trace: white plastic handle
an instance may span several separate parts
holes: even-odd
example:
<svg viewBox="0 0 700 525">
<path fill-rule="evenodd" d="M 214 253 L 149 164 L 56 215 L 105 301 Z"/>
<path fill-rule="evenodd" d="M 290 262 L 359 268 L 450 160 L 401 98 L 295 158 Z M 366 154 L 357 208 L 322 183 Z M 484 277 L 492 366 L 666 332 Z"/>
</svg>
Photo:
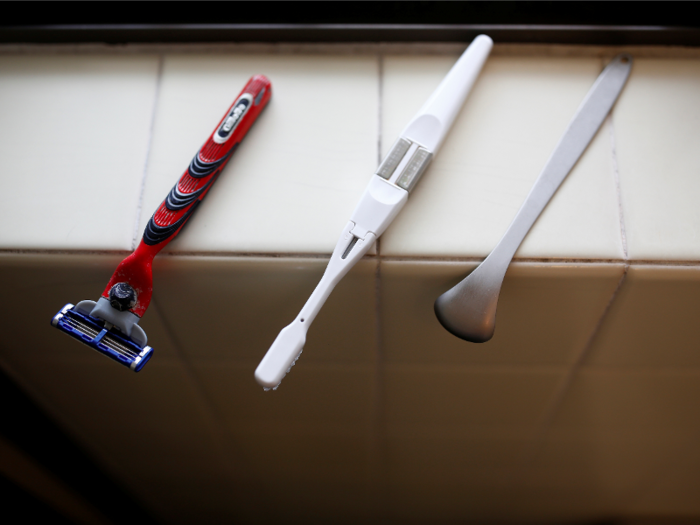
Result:
<svg viewBox="0 0 700 525">
<path fill-rule="evenodd" d="M 485 35 L 478 35 L 458 60 L 418 113 L 402 132 L 401 136 L 419 143 L 434 154 L 438 150 L 478 76 L 493 46 L 493 42 L 491 38 Z"/>
<path fill-rule="evenodd" d="M 295 320 L 281 331 L 257 368 L 255 374 L 256 381 L 266 389 L 275 389 L 297 360 L 303 349 L 308 329 L 333 289 L 340 280 L 369 249 L 390 224 L 407 201 L 409 185 L 400 187 L 401 181 L 397 179 L 406 167 L 410 168 L 414 159 L 423 159 L 423 170 L 430 160 L 432 154 L 438 149 L 459 112 L 491 49 L 493 42 L 488 36 L 480 35 L 470 45 L 400 136 L 413 142 L 402 153 L 403 160 L 391 168 L 393 174 L 390 178 L 373 175 L 367 188 L 339 239 L 325 273 L 317 287 Z M 414 184 L 423 171 L 414 171 Z M 420 150 L 419 145 L 429 151 Z"/>
</svg>

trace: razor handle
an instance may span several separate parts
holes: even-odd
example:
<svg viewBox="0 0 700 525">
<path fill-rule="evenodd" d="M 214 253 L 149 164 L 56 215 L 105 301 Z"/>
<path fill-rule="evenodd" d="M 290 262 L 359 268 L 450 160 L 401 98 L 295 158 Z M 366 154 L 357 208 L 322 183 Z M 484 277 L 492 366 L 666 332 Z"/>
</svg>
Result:
<svg viewBox="0 0 700 525">
<path fill-rule="evenodd" d="M 148 222 L 143 237 L 136 250 L 119 264 L 98 302 L 84 300 L 75 305 L 68 303 L 52 319 L 53 326 L 109 358 L 138 373 L 153 355 L 153 348 L 147 345 L 148 340 L 145 331 L 137 324 L 150 304 L 152 293 L 152 262 L 156 254 L 177 235 L 214 183 L 239 144 L 270 99 L 272 86 L 266 77 L 259 75 L 251 78 L 191 162 L 187 169 Z"/>
<path fill-rule="evenodd" d="M 110 291 L 117 283 L 126 283 L 133 290 L 135 297 L 125 299 L 131 302 L 126 309 L 141 318 L 150 304 L 152 293 L 152 261 L 156 254 L 175 238 L 211 188 L 252 125 L 271 98 L 271 83 L 264 75 L 256 75 L 250 79 L 204 144 L 193 158 L 189 166 L 150 219 L 146 227 L 141 241 L 136 250 L 118 266 L 102 294 L 104 298 L 110 299 Z"/>
</svg>

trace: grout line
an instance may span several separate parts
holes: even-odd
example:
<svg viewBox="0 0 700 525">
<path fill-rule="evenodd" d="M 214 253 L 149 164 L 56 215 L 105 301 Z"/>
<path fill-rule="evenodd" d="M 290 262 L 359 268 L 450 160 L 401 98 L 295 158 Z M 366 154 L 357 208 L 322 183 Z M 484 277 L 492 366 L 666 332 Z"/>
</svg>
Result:
<svg viewBox="0 0 700 525">
<path fill-rule="evenodd" d="M 616 191 L 621 240 L 623 251 L 624 260 L 627 261 L 629 260 L 626 229 L 624 217 L 620 182 L 618 161 L 617 156 L 614 126 L 611 109 L 611 113 L 607 117 L 610 141 L 611 142 L 613 174 Z"/>
<path fill-rule="evenodd" d="M 374 310 L 375 332 L 373 399 L 371 450 L 369 472 L 370 504 L 376 509 L 381 509 L 386 498 L 385 490 L 387 474 L 386 464 L 385 427 L 384 368 L 382 337 L 381 292 L 381 237 L 376 240 L 376 263 L 374 289 Z M 381 164 L 382 146 L 382 126 L 384 58 L 381 52 L 377 54 L 378 66 L 378 101 L 377 124 L 377 164 Z"/>
<path fill-rule="evenodd" d="M 620 234 L 624 260 L 623 272 L 608 302 L 581 351 L 563 378 L 544 412 L 543 416 L 532 437 L 532 444 L 523 457 L 517 477 L 521 482 L 525 482 L 527 474 L 534 465 L 538 453 L 542 448 L 546 433 L 550 430 L 567 394 L 584 363 L 590 354 L 592 347 L 611 308 L 618 295 L 627 275 L 630 266 L 620 184 L 612 111 L 606 118 L 606 124 L 608 128 L 611 147 L 613 173 L 618 211 Z"/>
<path fill-rule="evenodd" d="M 623 272 L 610 298 L 584 346 L 561 382 L 544 413 L 543 418 L 534 436 L 533 446 L 525 459 L 524 469 L 528 470 L 535 458 L 538 446 L 542 441 L 546 432 L 550 429 L 567 393 L 570 389 L 575 377 L 590 353 L 594 342 L 626 278 L 630 265 L 627 247 L 627 241 L 622 203 L 614 129 L 611 111 L 606 118 L 611 148 L 612 165 L 618 211 L 620 234 L 624 260 Z"/>
<path fill-rule="evenodd" d="M 222 430 L 223 426 L 217 412 L 214 408 L 205 390 L 202 386 L 188 359 L 182 350 L 182 345 L 179 340 L 172 327 L 155 297 L 151 301 L 151 307 L 155 309 L 168 336 L 178 359 L 182 364 L 188 378 L 192 384 L 200 399 L 200 402 L 206 407 L 205 416 L 213 433 L 222 444 L 224 443 Z M 227 447 L 221 446 L 224 450 Z"/>
<path fill-rule="evenodd" d="M 381 165 L 383 118 L 382 119 L 383 108 L 384 85 L 383 83 L 384 69 L 384 59 L 383 55 L 380 51 L 377 55 L 378 69 L 377 118 L 377 165 Z M 380 245 L 381 243 L 381 235 L 376 241 L 376 257 L 380 259 L 381 255 Z M 379 278 L 379 270 L 377 270 L 377 278 Z"/>
<path fill-rule="evenodd" d="M 611 297 L 589 337 L 573 364 L 568 370 L 544 412 L 542 420 L 533 434 L 531 446 L 525 451 L 514 481 L 526 482 L 526 476 L 532 468 L 543 445 L 545 435 L 552 426 L 556 415 L 560 410 L 566 395 L 569 391 L 574 380 L 591 351 L 594 342 L 626 278 L 631 262 L 628 255 L 627 238 L 624 217 L 614 129 L 612 111 L 606 118 L 611 147 L 613 176 L 617 203 L 621 242 L 624 261 L 623 272 Z M 668 266 L 669 262 L 664 261 L 658 265 Z"/>
<path fill-rule="evenodd" d="M 378 130 L 377 147 L 377 165 L 380 166 L 382 159 L 382 151 L 383 117 L 383 97 L 384 85 L 383 81 L 384 73 L 384 59 L 383 54 L 379 53 L 378 58 L 378 116 L 377 114 L 378 121 L 377 132 Z"/>
<path fill-rule="evenodd" d="M 576 258 L 516 258 L 512 259 L 512 263 L 572 265 L 599 265 L 604 264 L 632 266 L 694 267 L 700 266 L 700 260 L 609 259 L 597 258 L 586 259 Z M 296 252 L 298 253 L 284 252 L 274 253 L 264 252 L 209 251 L 205 252 L 187 251 L 161 252 L 157 260 L 168 258 L 186 258 L 195 257 L 215 259 L 220 258 L 254 258 L 277 259 L 319 259 L 328 260 L 332 254 Z M 121 256 L 128 255 L 132 251 L 122 250 L 57 249 L 24 249 L 0 248 L 0 255 L 21 255 L 74 256 Z M 364 260 L 380 259 L 384 262 L 458 263 L 483 262 L 484 257 L 470 256 L 459 257 L 435 256 L 394 256 L 368 254 L 363 257 Z"/>
<path fill-rule="evenodd" d="M 386 498 L 385 490 L 387 477 L 386 422 L 384 362 L 382 321 L 381 310 L 381 291 L 382 287 L 381 270 L 381 260 L 378 260 L 375 272 L 374 301 L 375 329 L 374 375 L 373 388 L 372 441 L 370 475 L 371 502 L 376 509 L 381 509 Z"/>
<path fill-rule="evenodd" d="M 450 257 L 446 256 L 381 256 L 382 260 L 389 262 L 451 262 L 460 263 L 475 262 L 482 263 L 486 257 L 468 256 L 461 257 L 457 256 Z M 620 264 L 625 261 L 618 259 L 610 259 L 594 258 L 590 259 L 568 258 L 538 258 L 515 257 L 511 260 L 515 263 L 544 263 L 567 264 Z"/>
<path fill-rule="evenodd" d="M 559 385 L 545 410 L 541 421 L 534 433 L 532 446 L 523 458 L 518 475 L 519 480 L 524 480 L 527 473 L 532 467 L 539 451 L 546 433 L 552 427 L 555 417 L 559 411 L 568 392 L 575 378 L 589 354 L 604 322 L 612 306 L 616 299 L 628 273 L 629 265 L 626 264 L 617 285 L 585 344 Z"/>
<path fill-rule="evenodd" d="M 550 426 L 556 413 L 560 406 L 564 396 L 570 385 L 576 372 L 582 367 L 586 359 L 590 353 L 594 343 L 607 316 L 618 295 L 623 284 L 626 279 L 629 267 L 625 266 L 616 287 L 584 346 L 569 370 L 556 394 L 552 404 L 545 417 L 542 426 L 546 427 Z"/>
<path fill-rule="evenodd" d="M 139 238 L 140 228 L 139 228 L 142 212 L 147 174 L 153 138 L 156 115 L 157 112 L 164 65 L 164 56 L 162 53 L 159 57 L 156 81 L 151 119 L 142 176 L 137 205 L 135 223 L 133 228 L 131 249 L 135 251 Z"/>
</svg>

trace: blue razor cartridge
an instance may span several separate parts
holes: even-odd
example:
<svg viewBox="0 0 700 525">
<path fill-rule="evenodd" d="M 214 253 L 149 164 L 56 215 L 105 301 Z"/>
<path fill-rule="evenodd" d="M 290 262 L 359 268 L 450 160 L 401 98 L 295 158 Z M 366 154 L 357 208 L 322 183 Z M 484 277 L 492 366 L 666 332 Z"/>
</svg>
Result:
<svg viewBox="0 0 700 525">
<path fill-rule="evenodd" d="M 74 309 L 74 305 L 69 303 L 62 308 L 52 319 L 52 325 L 68 335 L 87 345 L 102 354 L 136 372 L 140 371 L 152 356 L 154 350 L 149 346 L 142 347 L 132 341 L 118 330 L 114 328 L 107 328 L 103 320 L 79 312 Z"/>
</svg>

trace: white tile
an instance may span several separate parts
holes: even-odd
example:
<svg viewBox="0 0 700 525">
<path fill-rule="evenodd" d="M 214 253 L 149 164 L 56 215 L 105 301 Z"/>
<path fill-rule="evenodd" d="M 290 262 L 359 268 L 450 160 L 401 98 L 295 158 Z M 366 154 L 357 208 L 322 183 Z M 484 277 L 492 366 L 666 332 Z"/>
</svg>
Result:
<svg viewBox="0 0 700 525">
<path fill-rule="evenodd" d="M 0 155 L 3 159 L 6 191 L 0 197 L 0 220 L 5 225 L 0 236 L 0 247 L 31 249 L 96 249 L 125 250 L 131 247 L 137 207 L 145 165 L 156 90 L 158 58 L 152 55 L 93 55 L 33 55 L 0 56 Z"/>
<path fill-rule="evenodd" d="M 377 165 L 378 79 L 377 58 L 371 55 L 195 55 L 167 55 L 165 62 L 145 191 L 141 229 L 187 167 L 198 149 L 252 74 L 265 74 L 272 82 L 272 99 L 197 212 L 196 216 L 169 249 L 173 251 L 210 251 L 284 253 L 330 253 Z"/>
<path fill-rule="evenodd" d="M 700 353 L 697 348 L 700 337 L 700 326 L 696 320 L 700 307 L 700 268 L 693 266 L 640 266 L 632 265 L 628 271 L 623 284 L 595 338 L 585 362 L 586 366 L 621 369 L 630 368 L 689 368 L 700 369 Z"/>
<path fill-rule="evenodd" d="M 700 140 L 700 60 L 640 59 L 635 61 L 630 79 L 613 113 L 618 164 L 629 255 L 631 259 L 654 260 L 697 260 L 700 256 L 700 210 L 697 205 L 700 194 L 700 158 L 697 154 L 697 145 Z"/>
<path fill-rule="evenodd" d="M 601 62 L 596 58 L 498 57 L 490 58 L 444 144 L 411 196 L 407 205 L 382 239 L 382 253 L 388 255 L 486 256 L 496 244 L 515 215 L 576 110 L 601 70 Z M 605 125 L 552 200 L 515 256 L 522 257 L 604 258 L 622 259 L 618 209 L 613 173 L 611 144 L 608 129 Z M 386 152 L 405 125 L 448 71 L 456 57 L 442 56 L 389 56 L 384 59 L 382 150 Z"/>
</svg>

